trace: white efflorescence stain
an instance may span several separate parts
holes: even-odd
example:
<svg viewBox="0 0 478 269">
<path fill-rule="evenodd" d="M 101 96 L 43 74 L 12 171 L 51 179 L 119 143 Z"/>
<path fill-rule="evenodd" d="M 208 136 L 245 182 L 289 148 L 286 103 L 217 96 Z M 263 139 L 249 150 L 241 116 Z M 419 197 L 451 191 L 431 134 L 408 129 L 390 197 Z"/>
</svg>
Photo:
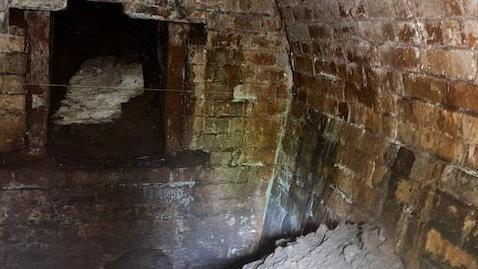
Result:
<svg viewBox="0 0 478 269">
<path fill-rule="evenodd" d="M 121 116 L 122 108 L 122 104 L 129 102 L 131 99 L 144 93 L 144 82 L 142 69 L 142 65 L 132 57 L 121 58 L 114 56 L 103 56 L 86 61 L 82 64 L 79 71 L 70 79 L 65 99 L 61 102 L 61 106 L 58 111 L 54 114 L 54 123 L 60 125 L 83 124 L 99 124 L 110 123 Z"/>
<path fill-rule="evenodd" d="M 236 220 L 234 216 L 228 213 L 224 216 L 224 220 L 226 224 L 230 226 L 234 226 L 236 222 Z"/>
<path fill-rule="evenodd" d="M 32 109 L 37 109 L 42 107 L 46 105 L 45 99 L 40 96 L 41 95 L 36 94 L 32 94 Z"/>
<path fill-rule="evenodd" d="M 239 102 L 252 101 L 256 101 L 257 99 L 256 95 L 247 90 L 247 88 L 245 85 L 241 84 L 234 87 L 233 98 L 232 102 Z"/>
<path fill-rule="evenodd" d="M 183 206 L 187 207 L 192 203 L 194 199 L 191 194 L 192 189 L 196 183 L 193 181 L 189 181 L 187 182 L 177 182 L 160 185 L 151 185 L 144 189 L 144 196 L 147 201 L 159 201 L 165 204 Z"/>
</svg>

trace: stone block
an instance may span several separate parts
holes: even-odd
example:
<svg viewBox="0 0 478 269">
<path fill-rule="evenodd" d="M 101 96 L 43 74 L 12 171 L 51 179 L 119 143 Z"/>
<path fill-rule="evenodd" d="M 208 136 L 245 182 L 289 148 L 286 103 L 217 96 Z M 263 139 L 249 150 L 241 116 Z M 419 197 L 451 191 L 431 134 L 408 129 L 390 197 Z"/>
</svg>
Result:
<svg viewBox="0 0 478 269">
<path fill-rule="evenodd" d="M 302 23 L 293 22 L 288 25 L 289 33 L 289 38 L 291 42 L 294 42 L 304 40 L 309 40 L 310 38 L 308 30 L 309 30 L 306 24 Z"/>
<path fill-rule="evenodd" d="M 47 1 L 37 0 L 14 0 L 10 1 L 10 7 L 22 9 L 42 10 L 49 11 L 56 11 L 65 9 L 67 5 L 67 1 L 65 0 L 51 0 Z"/>
<path fill-rule="evenodd" d="M 452 82 L 449 88 L 448 101 L 449 105 L 457 109 L 458 109 L 475 113 L 478 112 L 478 86 L 474 84 L 465 83 L 461 82 Z"/>
<path fill-rule="evenodd" d="M 473 116 L 466 115 L 462 115 L 462 127 L 463 135 L 462 137 L 464 142 L 468 144 L 478 144 L 478 118 Z"/>
<path fill-rule="evenodd" d="M 19 111 L 14 111 L 0 110 L 0 130 L 9 131 L 20 130 L 25 131 L 26 129 L 26 112 L 20 113 L 17 112 Z"/>
<path fill-rule="evenodd" d="M 365 5 L 364 10 L 365 8 L 365 13 L 369 16 L 373 18 L 385 18 L 389 19 L 394 18 L 405 18 L 409 16 L 408 13 L 410 12 L 406 9 L 406 5 L 403 0 L 381 1 L 382 2 L 367 0 L 369 1 L 364 1 Z"/>
<path fill-rule="evenodd" d="M 25 95 L 12 95 L 0 94 L 0 110 L 17 111 L 21 113 L 26 113 L 26 99 Z"/>
<path fill-rule="evenodd" d="M 478 268 L 478 262 L 475 257 L 461 249 L 460 247 L 452 243 L 445 238 L 443 236 L 441 233 L 432 229 L 427 232 L 426 236 L 426 240 L 425 251 L 432 255 L 442 263 L 450 266 L 454 268 L 462 268 L 471 269 Z"/>
<path fill-rule="evenodd" d="M 223 134 L 228 133 L 229 129 L 229 125 L 231 121 L 231 118 L 211 117 L 209 117 L 205 119 L 203 132 L 206 134 Z"/>
<path fill-rule="evenodd" d="M 446 137 L 442 132 L 435 130 L 427 129 L 409 122 L 399 121 L 397 130 L 398 132 L 397 137 L 400 142 L 406 145 L 424 150 L 436 155 L 449 161 L 455 161 L 460 158 L 463 150 L 463 145 L 459 140 Z"/>
<path fill-rule="evenodd" d="M 358 34 L 360 38 L 369 42 L 373 44 L 382 44 L 386 42 L 391 42 L 395 41 L 396 36 L 395 31 L 391 23 L 385 23 L 374 21 L 359 21 L 358 24 Z"/>
<path fill-rule="evenodd" d="M 456 167 L 449 165 L 451 166 L 447 166 L 439 182 L 439 188 L 450 195 L 457 198 L 467 204 L 473 205 L 474 207 L 478 207 L 478 178 L 474 175 L 464 170 L 461 170 Z"/>
<path fill-rule="evenodd" d="M 8 31 L 9 26 L 8 25 L 9 18 L 8 9 L 9 1 L 7 0 L 0 0 L 0 33 L 7 33 Z"/>
<path fill-rule="evenodd" d="M 274 65 L 276 64 L 278 60 L 276 56 L 270 53 L 263 53 L 255 52 L 253 53 L 247 53 L 246 52 L 245 57 L 254 64 L 260 66 L 269 66 Z"/>
<path fill-rule="evenodd" d="M 270 145 L 269 148 L 257 147 L 249 147 L 245 148 L 245 152 L 246 151 L 240 160 L 241 165 L 245 165 L 260 167 L 264 167 L 273 166 L 275 162 L 275 150 L 270 148 Z"/>
<path fill-rule="evenodd" d="M 412 14 L 419 17 L 434 18 L 439 18 L 448 16 L 453 15 L 462 15 L 464 11 L 461 1 L 453 0 L 431 0 L 427 1 L 413 0 L 410 4 Z"/>
<path fill-rule="evenodd" d="M 27 65 L 27 56 L 26 54 L 18 53 L 0 53 L 0 73 L 15 74 L 24 74 L 26 73 Z"/>
<path fill-rule="evenodd" d="M 273 149 L 279 135 L 278 133 L 272 130 L 278 130 L 275 128 L 280 128 L 280 121 L 273 119 L 263 119 L 257 118 L 247 122 L 246 129 L 244 136 L 244 141 L 247 146 L 254 148 Z M 256 127 L 253 131 L 252 126 L 259 126 L 261 127 Z"/>
<path fill-rule="evenodd" d="M 9 16 L 8 11 L 4 10 L 0 10 L 0 33 L 7 33 L 8 31 L 8 18 Z"/>
<path fill-rule="evenodd" d="M 332 30 L 326 25 L 328 24 L 311 24 L 313 25 L 308 25 L 308 29 L 311 39 L 326 39 L 331 37 L 332 35 Z"/>
<path fill-rule="evenodd" d="M 434 196 L 433 205 L 431 209 L 429 222 L 431 227 L 441 233 L 446 239 L 454 244 L 461 244 L 462 240 L 464 226 L 468 215 L 473 213 L 473 208 L 460 200 L 460 198 L 454 196 L 454 194 L 449 194 L 438 190 Z"/>
<path fill-rule="evenodd" d="M 447 138 L 456 139 L 459 135 L 461 124 L 461 114 L 453 111 L 449 111 L 433 105 L 416 100 L 401 99 L 399 102 L 400 109 L 399 110 L 400 116 L 402 120 L 408 121 L 414 124 L 421 129 L 428 129 L 440 132 Z"/>
<path fill-rule="evenodd" d="M 309 57 L 305 56 L 296 56 L 294 59 L 294 63 L 296 70 L 304 74 L 313 74 L 314 72 L 314 66 L 313 59 Z"/>
<path fill-rule="evenodd" d="M 417 69 L 419 66 L 420 60 L 420 52 L 417 48 L 409 47 L 393 47 L 385 46 L 380 48 L 380 60 L 382 64 L 393 67 L 403 69 Z"/>
<path fill-rule="evenodd" d="M 209 162 L 211 166 L 222 166 L 222 167 L 230 165 L 232 160 L 232 153 L 230 152 L 212 152 L 210 155 L 210 160 Z"/>
<path fill-rule="evenodd" d="M 476 63 L 473 52 L 468 50 L 458 50 L 450 49 L 452 50 L 438 49 L 422 50 L 422 60 L 423 70 L 439 75 L 468 80 L 472 80 L 476 75 Z"/>
<path fill-rule="evenodd" d="M 478 145 L 474 144 L 466 144 L 468 145 L 464 145 L 464 157 L 463 164 L 466 168 L 467 167 L 475 169 L 478 169 Z"/>
<path fill-rule="evenodd" d="M 475 48 L 478 44 L 478 21 L 475 19 L 468 19 L 470 20 L 465 20 L 463 23 L 462 37 L 462 41 L 464 45 L 470 48 Z"/>
<path fill-rule="evenodd" d="M 418 153 L 420 154 L 415 154 L 415 161 L 410 173 L 409 178 L 410 178 L 417 182 L 421 182 L 425 184 L 430 184 L 438 181 L 441 177 L 446 164 L 447 163 L 437 158 L 434 158 L 422 152 Z"/>
<path fill-rule="evenodd" d="M 0 94 L 25 94 L 24 79 L 22 76 L 14 75 L 0 75 Z"/>
<path fill-rule="evenodd" d="M 297 6 L 292 7 L 294 16 L 294 19 L 299 22 L 307 22 L 311 19 L 311 15 L 310 14 L 305 6 L 295 5 Z"/>
<path fill-rule="evenodd" d="M 395 27 L 395 31 L 399 42 L 412 45 L 416 45 L 421 43 L 422 42 L 418 24 L 413 22 L 397 22 L 394 27 Z"/>
<path fill-rule="evenodd" d="M 369 130 L 374 130 L 375 134 L 380 136 L 391 137 L 393 136 L 396 128 L 397 119 L 393 116 L 389 114 L 383 113 L 377 113 L 374 109 L 364 105 L 350 105 L 350 122 L 357 124 L 362 125 Z"/>
<path fill-rule="evenodd" d="M 353 208 L 352 201 L 337 189 L 333 189 L 333 191 L 328 198 L 326 202 L 327 206 L 327 208 L 336 214 L 340 216 L 353 216 L 352 212 Z"/>
<path fill-rule="evenodd" d="M 19 36 L 7 34 L 0 34 L 0 52 L 17 52 L 21 53 L 25 52 L 25 36 Z"/>
<path fill-rule="evenodd" d="M 425 23 L 424 27 L 426 34 L 426 40 L 427 44 L 434 45 L 460 46 L 462 44 L 461 27 L 461 23 L 457 21 L 451 20 L 444 20 L 440 21 L 432 21 Z"/>
<path fill-rule="evenodd" d="M 411 74 L 405 74 L 403 77 L 403 82 L 404 92 L 406 96 L 408 96 L 422 99 L 426 101 L 439 104 L 444 103 L 446 99 L 447 89 L 448 84 L 447 81 L 427 76 Z"/>
</svg>

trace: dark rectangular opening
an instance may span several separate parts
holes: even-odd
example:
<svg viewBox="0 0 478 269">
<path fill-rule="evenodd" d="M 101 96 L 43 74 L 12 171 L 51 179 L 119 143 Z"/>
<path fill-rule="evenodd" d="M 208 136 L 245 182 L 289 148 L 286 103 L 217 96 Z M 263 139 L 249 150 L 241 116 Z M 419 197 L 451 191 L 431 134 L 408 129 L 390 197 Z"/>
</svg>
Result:
<svg viewBox="0 0 478 269">
<path fill-rule="evenodd" d="M 51 57 L 52 85 L 77 85 L 68 87 L 62 86 L 51 87 L 51 99 L 49 129 L 49 153 L 61 159 L 86 159 L 99 160 L 132 159 L 164 153 L 164 122 L 161 108 L 162 98 L 161 92 L 140 90 L 140 88 L 159 89 L 164 87 L 162 43 L 164 39 L 159 32 L 161 22 L 150 20 L 131 19 L 123 13 L 122 4 L 100 3 L 81 1 L 70 1 L 68 9 L 53 14 L 53 52 Z"/>
</svg>

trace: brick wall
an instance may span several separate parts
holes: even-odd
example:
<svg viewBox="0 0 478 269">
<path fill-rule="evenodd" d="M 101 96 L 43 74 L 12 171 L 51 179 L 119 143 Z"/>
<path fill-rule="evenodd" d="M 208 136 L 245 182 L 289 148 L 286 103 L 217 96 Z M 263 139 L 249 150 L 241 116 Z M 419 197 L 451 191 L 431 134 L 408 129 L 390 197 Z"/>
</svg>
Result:
<svg viewBox="0 0 478 269">
<path fill-rule="evenodd" d="M 327 218 L 380 223 L 394 240 L 397 250 L 412 268 L 478 268 L 477 233 L 477 169 L 475 153 L 478 124 L 476 100 L 478 96 L 476 53 L 478 30 L 476 1 L 464 0 L 370 0 L 348 1 L 278 0 L 286 24 L 293 56 L 294 94 L 278 156 L 278 165 L 266 218 L 266 236 L 297 231 Z"/>
<path fill-rule="evenodd" d="M 207 23 L 208 39 L 204 46 L 195 46 L 192 50 L 192 62 L 189 76 L 195 91 L 195 103 L 187 129 L 193 130 L 185 140 L 189 149 L 202 150 L 210 153 L 210 165 L 224 179 L 223 188 L 231 188 L 243 190 L 239 200 L 247 199 L 253 212 L 251 216 L 255 222 L 256 235 L 260 236 L 263 224 L 263 214 L 266 202 L 266 193 L 273 171 L 278 140 L 289 95 L 291 79 L 287 42 L 281 28 L 280 21 L 273 17 L 274 3 L 266 1 L 258 1 L 248 4 L 226 4 L 224 14 L 217 14 Z M 255 174 L 254 180 L 245 181 L 240 176 L 243 172 Z M 251 12 L 267 12 L 271 15 L 259 17 Z M 215 184 L 210 184 L 209 188 L 216 189 Z M 212 201 L 222 203 L 215 198 L 210 197 Z"/>
<path fill-rule="evenodd" d="M 26 71 L 27 60 L 25 38 L 25 34 L 21 31 L 14 29 L 9 32 L 1 31 L 2 27 L 0 25 L 0 101 L 0 141 L 0 152 L 9 151 L 25 147 L 25 142 L 24 138 L 26 130 L 26 95 L 24 87 L 24 78 Z"/>
<path fill-rule="evenodd" d="M 95 187 L 89 190 L 76 183 L 44 186 L 42 182 L 53 182 L 57 180 L 51 167 L 41 166 L 27 179 L 31 184 L 15 185 L 16 179 L 8 176 L 15 172 L 0 173 L 2 212 L 9 212 L 8 217 L 0 221 L 0 235 L 3 242 L 10 242 L 0 247 L 0 260 L 10 257 L 7 263 L 13 268 L 20 262 L 22 266 L 34 266 L 35 262 L 21 258 L 31 255 L 30 251 L 41 257 L 47 253 L 66 248 L 65 241 L 46 242 L 43 235 L 52 233 L 60 227 L 69 226 L 61 236 L 65 237 L 83 226 L 92 226 L 86 233 L 100 249 L 97 256 L 77 261 L 78 268 L 97 266 L 138 248 L 160 248 L 177 263 L 178 268 L 211 263 L 225 263 L 253 252 L 261 236 L 268 187 L 274 167 L 274 159 L 288 101 L 292 79 L 288 55 L 288 45 L 274 1 L 232 1 L 168 1 L 163 3 L 179 2 L 182 6 L 170 6 L 157 1 L 154 5 L 147 1 L 129 1 L 124 4 L 126 14 L 136 18 L 158 19 L 177 22 L 200 22 L 206 24 L 207 40 L 203 42 L 193 42 L 188 46 L 187 90 L 195 91 L 188 99 L 190 110 L 186 122 L 184 142 L 185 149 L 201 150 L 210 154 L 209 165 L 198 167 L 190 178 L 170 176 L 166 179 L 156 170 L 134 176 L 129 183 L 135 187 L 123 189 L 128 201 L 115 201 L 116 205 L 131 210 L 141 210 L 131 222 L 139 225 L 146 221 L 147 225 L 138 227 L 137 240 L 130 238 L 122 245 L 123 253 L 108 248 L 125 230 L 121 216 L 125 211 L 109 207 L 102 213 L 113 217 L 106 220 L 113 230 L 101 230 L 101 219 L 91 218 L 80 211 L 90 206 L 89 198 L 101 208 L 106 202 L 99 196 L 90 196 Z M 0 125 L 10 136 L 6 138 L 0 137 L 0 152 L 25 148 L 23 139 L 28 128 L 25 118 L 29 109 L 21 98 L 30 98 L 20 85 L 24 79 L 25 67 L 23 60 L 28 58 L 23 35 L 13 33 L 14 29 L 6 23 L 0 24 L 5 26 L 0 37 L 0 90 L 13 99 L 0 105 L 6 114 L 0 120 L 18 115 L 23 117 L 16 122 L 8 120 Z M 167 204 L 145 202 L 144 197 L 152 193 L 158 180 L 169 181 L 173 185 L 194 181 L 190 188 L 192 203 L 178 209 Z M 10 1 L 10 7 L 49 11 L 63 9 L 66 1 Z M 174 244 L 166 240 L 155 243 L 139 237 L 152 229 L 157 236 L 174 233 Z M 78 209 L 78 219 L 73 223 L 61 212 L 69 207 Z M 151 221 L 148 214 L 163 216 L 164 210 L 174 213 L 172 218 L 157 222 Z M 26 240 L 43 247 L 21 252 L 17 247 Z M 81 248 L 77 254 L 73 251 L 49 261 L 56 266 L 56 261 L 67 261 L 69 256 L 86 254 Z M 86 171 L 86 177 L 97 181 L 107 177 Z M 24 234 L 29 230 L 36 235 L 26 239 L 14 236 L 15 233 Z M 37 216 L 37 210 L 42 212 L 34 224 L 25 220 L 32 214 Z M 8 6 L 0 4 L 0 15 L 8 13 Z M 59 174 L 72 174 L 74 169 L 65 167 Z M 69 198 L 72 191 L 79 195 L 75 198 L 63 200 L 62 195 Z M 117 186 L 122 183 L 113 180 L 107 189 Z M 97 231 L 105 232 L 104 238 L 94 237 Z M 112 197 L 105 195 L 106 201 Z M 79 248 L 89 247 L 79 244 Z"/>
</svg>

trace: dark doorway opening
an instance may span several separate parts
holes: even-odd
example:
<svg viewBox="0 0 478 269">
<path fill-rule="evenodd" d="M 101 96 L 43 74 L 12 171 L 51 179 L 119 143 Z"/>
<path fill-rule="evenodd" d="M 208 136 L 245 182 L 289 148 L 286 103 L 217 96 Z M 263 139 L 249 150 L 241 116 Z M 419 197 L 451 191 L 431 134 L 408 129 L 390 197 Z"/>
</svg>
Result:
<svg viewBox="0 0 478 269">
<path fill-rule="evenodd" d="M 121 62 L 136 61 L 141 64 L 145 88 L 163 88 L 163 45 L 164 39 L 159 30 L 163 28 L 158 21 L 133 19 L 123 14 L 122 4 L 101 3 L 82 1 L 70 1 L 67 9 L 53 14 L 53 52 L 51 58 L 52 84 L 66 86 L 88 60 L 104 57 L 114 57 Z M 58 124 L 55 120 L 55 115 L 68 97 L 68 91 L 75 91 L 77 88 L 51 87 L 51 96 L 49 130 L 49 153 L 59 159 L 76 160 L 117 160 L 132 159 L 161 154 L 164 152 L 164 123 L 161 106 L 162 96 L 160 92 L 145 91 L 132 97 L 127 102 L 121 103 L 121 115 L 106 123 L 82 123 Z M 88 98 L 95 93 L 89 90 Z M 102 105 L 100 101 L 98 107 Z"/>
</svg>

